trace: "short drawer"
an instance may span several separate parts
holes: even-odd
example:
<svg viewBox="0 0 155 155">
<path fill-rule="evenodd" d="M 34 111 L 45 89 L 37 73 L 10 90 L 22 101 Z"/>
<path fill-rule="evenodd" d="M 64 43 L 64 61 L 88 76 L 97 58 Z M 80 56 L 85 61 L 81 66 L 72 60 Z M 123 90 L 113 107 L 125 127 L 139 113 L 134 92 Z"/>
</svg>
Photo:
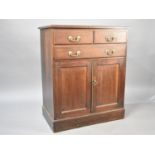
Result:
<svg viewBox="0 0 155 155">
<path fill-rule="evenodd" d="M 54 33 L 54 44 L 88 44 L 93 43 L 93 31 L 89 30 L 81 30 L 77 29 L 69 30 L 64 29 L 66 30 L 55 30 Z"/>
<path fill-rule="evenodd" d="M 55 46 L 54 49 L 54 59 L 71 59 L 88 58 L 93 58 L 106 57 L 110 57 L 125 56 L 126 54 L 126 44 L 107 44 L 103 45 L 83 45 L 71 46 L 73 45 L 67 46 Z"/>
<path fill-rule="evenodd" d="M 95 30 L 94 42 L 97 43 L 120 43 L 127 42 L 127 32 L 124 30 Z"/>
</svg>

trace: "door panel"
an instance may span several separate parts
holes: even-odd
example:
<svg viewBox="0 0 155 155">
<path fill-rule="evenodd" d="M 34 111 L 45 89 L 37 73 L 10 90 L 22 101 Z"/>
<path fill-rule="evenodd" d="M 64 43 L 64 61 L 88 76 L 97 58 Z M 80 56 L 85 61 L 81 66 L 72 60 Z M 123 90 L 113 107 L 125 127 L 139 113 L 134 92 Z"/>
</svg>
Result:
<svg viewBox="0 0 155 155">
<path fill-rule="evenodd" d="M 97 89 L 97 93 L 98 97 L 96 98 L 96 102 L 97 106 L 99 106 L 103 104 L 116 103 L 118 95 L 117 96 L 118 90 L 118 79 L 119 73 L 118 68 L 119 70 L 118 64 L 110 64 L 108 65 L 98 65 L 96 69 L 97 69 L 96 72 L 97 72 L 96 79 L 98 82 L 98 84 L 96 88 Z"/>
<path fill-rule="evenodd" d="M 93 80 L 97 81 L 96 82 L 92 87 L 93 87 L 93 111 L 101 111 L 110 110 L 119 107 L 123 106 L 124 90 L 124 68 L 125 64 L 124 58 L 116 58 L 114 59 L 103 59 L 93 63 Z"/>
<path fill-rule="evenodd" d="M 65 117 L 76 116 L 88 113 L 90 112 L 90 105 L 91 77 L 91 66 L 89 62 L 90 61 L 84 61 L 80 60 L 82 61 L 75 61 L 57 62 L 56 65 L 56 90 L 57 88 L 56 105 L 60 108 L 57 108 L 57 117 L 61 118 Z"/>
</svg>

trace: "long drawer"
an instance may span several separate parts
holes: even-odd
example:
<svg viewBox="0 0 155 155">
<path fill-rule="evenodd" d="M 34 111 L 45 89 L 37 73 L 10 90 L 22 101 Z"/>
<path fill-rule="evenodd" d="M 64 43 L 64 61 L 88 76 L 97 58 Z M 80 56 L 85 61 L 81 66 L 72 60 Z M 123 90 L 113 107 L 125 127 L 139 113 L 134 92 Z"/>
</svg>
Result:
<svg viewBox="0 0 155 155">
<path fill-rule="evenodd" d="M 80 45 L 72 46 L 74 45 L 66 46 L 55 46 L 54 49 L 54 59 L 71 59 L 88 58 L 93 58 L 106 57 L 110 57 L 125 56 L 126 54 L 126 44 L 104 44 L 100 45 Z"/>
</svg>

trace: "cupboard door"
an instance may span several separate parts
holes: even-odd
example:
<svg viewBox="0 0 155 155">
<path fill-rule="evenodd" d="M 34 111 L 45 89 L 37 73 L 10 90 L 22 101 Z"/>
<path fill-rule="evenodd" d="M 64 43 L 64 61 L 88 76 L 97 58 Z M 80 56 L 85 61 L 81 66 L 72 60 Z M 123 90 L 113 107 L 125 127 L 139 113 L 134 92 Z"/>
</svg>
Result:
<svg viewBox="0 0 155 155">
<path fill-rule="evenodd" d="M 93 78 L 92 89 L 92 98 L 93 96 L 92 103 L 92 111 L 98 112 L 102 111 L 111 110 L 119 107 L 123 107 L 124 90 L 125 66 L 125 58 L 112 58 L 110 59 L 104 59 L 96 61 L 93 64 L 92 74 Z"/>
<path fill-rule="evenodd" d="M 56 113 L 56 118 L 61 118 L 75 116 L 80 116 L 84 114 L 86 114 L 90 112 L 90 107 L 91 103 L 90 99 L 91 91 L 91 65 L 89 61 L 79 60 L 81 61 L 70 61 L 56 62 L 55 65 L 55 86 L 56 90 L 55 95 L 56 105 L 55 103 Z"/>
</svg>

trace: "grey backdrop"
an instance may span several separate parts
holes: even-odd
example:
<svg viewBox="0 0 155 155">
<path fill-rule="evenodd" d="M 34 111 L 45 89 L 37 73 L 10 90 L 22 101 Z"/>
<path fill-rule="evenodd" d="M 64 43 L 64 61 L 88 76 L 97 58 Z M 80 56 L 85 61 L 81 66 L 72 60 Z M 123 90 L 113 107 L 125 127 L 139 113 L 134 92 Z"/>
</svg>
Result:
<svg viewBox="0 0 155 155">
<path fill-rule="evenodd" d="M 146 103 L 146 102 L 151 103 L 155 101 L 155 51 L 155 20 L 0 20 L 0 134 L 8 134 L 19 133 L 23 134 L 26 132 L 31 134 L 33 129 L 34 133 L 45 133 L 49 131 L 49 129 L 43 127 L 47 124 L 42 119 L 41 113 L 42 97 L 41 80 L 40 47 L 40 35 L 37 27 L 52 24 L 83 24 L 94 25 L 117 26 L 127 26 L 129 31 L 128 40 L 127 68 L 126 77 L 126 83 L 125 104 Z M 10 128 L 7 127 L 9 123 Z M 31 126 L 31 129 L 28 127 Z"/>
</svg>

